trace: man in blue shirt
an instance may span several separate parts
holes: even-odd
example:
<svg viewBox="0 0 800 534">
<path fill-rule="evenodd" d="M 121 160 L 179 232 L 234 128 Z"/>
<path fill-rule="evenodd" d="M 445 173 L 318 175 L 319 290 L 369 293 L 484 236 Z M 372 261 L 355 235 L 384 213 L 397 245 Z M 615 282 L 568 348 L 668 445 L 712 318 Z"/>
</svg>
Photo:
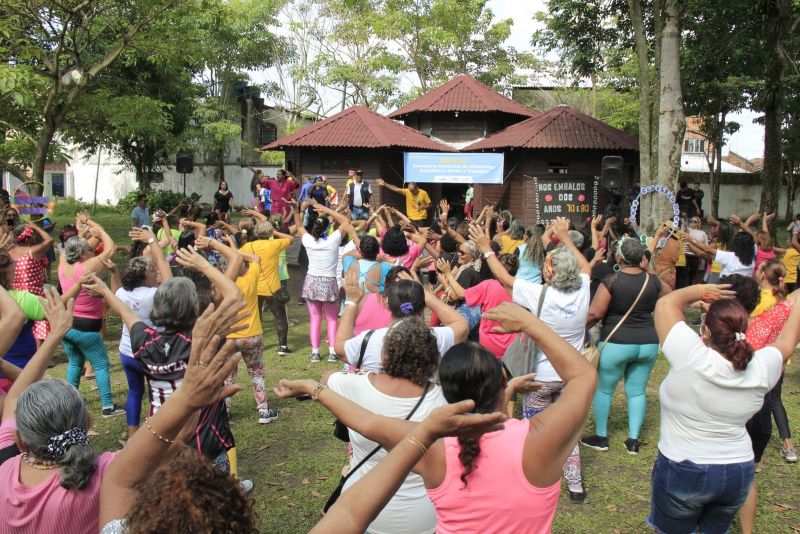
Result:
<svg viewBox="0 0 800 534">
<path fill-rule="evenodd" d="M 147 206 L 147 197 L 143 193 L 137 196 L 137 206 L 134 207 L 131 213 L 132 227 L 141 227 L 149 224 L 149 214 Z"/>
</svg>

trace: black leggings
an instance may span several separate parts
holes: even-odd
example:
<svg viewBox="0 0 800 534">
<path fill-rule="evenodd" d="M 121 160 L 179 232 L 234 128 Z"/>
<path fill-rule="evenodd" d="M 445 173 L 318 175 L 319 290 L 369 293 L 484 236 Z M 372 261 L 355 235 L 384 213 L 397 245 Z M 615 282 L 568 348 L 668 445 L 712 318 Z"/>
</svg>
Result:
<svg viewBox="0 0 800 534">
<path fill-rule="evenodd" d="M 272 314 L 275 319 L 275 323 L 279 346 L 287 346 L 288 328 L 288 321 L 287 317 L 286 306 L 280 302 L 273 296 L 265 296 L 259 295 L 258 300 L 260 314 L 265 301 Z"/>
<path fill-rule="evenodd" d="M 775 386 L 771 391 L 767 400 L 769 401 L 769 408 L 777 426 L 779 435 L 781 439 L 787 439 L 791 438 L 791 434 L 788 421 L 787 413 L 781 399 L 781 392 L 784 376 L 783 373 Z"/>
</svg>

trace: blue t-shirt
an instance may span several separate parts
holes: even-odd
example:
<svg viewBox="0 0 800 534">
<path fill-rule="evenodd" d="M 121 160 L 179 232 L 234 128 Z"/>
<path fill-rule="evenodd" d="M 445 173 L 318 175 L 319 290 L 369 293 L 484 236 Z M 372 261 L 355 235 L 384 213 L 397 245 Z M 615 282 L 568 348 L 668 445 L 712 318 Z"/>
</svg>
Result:
<svg viewBox="0 0 800 534">
<path fill-rule="evenodd" d="M 148 224 L 149 220 L 149 213 L 147 207 L 143 208 L 137 205 L 133 209 L 131 212 L 131 219 L 136 221 L 136 227 L 141 227 Z"/>
<path fill-rule="evenodd" d="M 271 210 L 271 190 L 266 188 L 262 188 L 260 195 L 260 201 L 263 206 L 264 211 L 268 211 Z"/>
<path fill-rule="evenodd" d="M 367 279 L 367 274 L 373 269 L 377 268 L 376 265 L 380 263 L 380 280 L 378 286 L 379 292 L 383 292 L 385 279 L 392 267 L 393 266 L 385 262 L 380 262 L 373 260 L 359 260 L 352 256 L 344 256 L 342 263 L 343 272 L 346 273 L 355 260 L 359 262 L 359 284 L 364 285 Z M 370 282 L 372 286 L 375 283 Z"/>
</svg>

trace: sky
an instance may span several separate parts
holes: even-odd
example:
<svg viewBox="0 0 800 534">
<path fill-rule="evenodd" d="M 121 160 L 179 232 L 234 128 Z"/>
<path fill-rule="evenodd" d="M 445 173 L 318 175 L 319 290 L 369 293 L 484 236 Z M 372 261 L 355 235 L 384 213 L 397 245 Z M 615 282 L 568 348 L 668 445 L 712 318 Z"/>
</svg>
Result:
<svg viewBox="0 0 800 534">
<path fill-rule="evenodd" d="M 520 50 L 524 50 L 530 47 L 530 37 L 537 28 L 537 23 L 533 19 L 535 12 L 547 10 L 544 0 L 489 0 L 487 4 L 492 10 L 498 19 L 512 18 L 514 22 L 507 44 Z M 760 114 L 746 110 L 729 116 L 727 120 L 737 122 L 741 125 L 740 130 L 729 138 L 722 152 L 726 153 L 731 150 L 748 159 L 763 157 L 763 126 L 754 123 L 753 121 Z"/>
</svg>

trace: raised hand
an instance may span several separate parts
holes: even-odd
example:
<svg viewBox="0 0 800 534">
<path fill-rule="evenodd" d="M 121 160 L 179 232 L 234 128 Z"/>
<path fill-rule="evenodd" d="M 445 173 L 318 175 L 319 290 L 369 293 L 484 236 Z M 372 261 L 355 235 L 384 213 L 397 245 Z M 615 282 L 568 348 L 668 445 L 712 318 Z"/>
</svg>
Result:
<svg viewBox="0 0 800 534">
<path fill-rule="evenodd" d="M 211 243 L 212 239 L 207 236 L 201 236 L 196 238 L 195 245 L 197 249 L 207 249 L 211 248 Z"/>
<path fill-rule="evenodd" d="M 220 342 L 224 339 L 217 335 L 209 336 L 205 334 L 196 335 L 193 330 L 192 346 L 188 364 L 182 383 L 175 394 L 180 394 L 190 409 L 200 409 L 242 391 L 242 386 L 235 384 L 221 386 L 224 382 L 236 369 L 242 354 L 236 351 L 235 341 L 229 340 L 220 348 Z"/>
<path fill-rule="evenodd" d="M 150 239 L 156 240 L 156 236 L 152 230 L 143 228 L 133 228 L 128 233 L 129 237 L 133 240 L 142 242 L 146 243 L 150 241 Z"/>
<path fill-rule="evenodd" d="M 516 394 L 526 394 L 537 390 L 541 388 L 543 384 L 534 380 L 536 374 L 532 373 L 531 374 L 515 377 L 508 381 L 507 388 L 509 388 Z"/>
<path fill-rule="evenodd" d="M 285 398 L 292 398 L 311 394 L 317 386 L 317 382 L 312 380 L 293 380 L 281 379 L 273 390 L 278 397 Z"/>
<path fill-rule="evenodd" d="M 104 297 L 111 292 L 109 288 L 102 279 L 101 279 L 94 273 L 87 273 L 80 278 L 80 282 L 82 289 L 86 291 L 93 296 Z"/>
<path fill-rule="evenodd" d="M 563 217 L 557 217 L 553 225 L 554 231 L 556 235 L 560 241 L 564 241 L 568 239 L 569 235 L 570 219 Z"/>
<path fill-rule="evenodd" d="M 505 414 L 498 412 L 483 414 L 469 413 L 476 407 L 473 400 L 465 400 L 459 402 L 442 406 L 432 411 L 420 424 L 420 430 L 431 436 L 434 440 L 448 436 L 474 437 L 485 433 L 502 429 L 504 421 L 508 418 Z"/>
<path fill-rule="evenodd" d="M 449 262 L 445 261 L 445 260 L 440 258 L 436 262 L 436 269 L 444 275 L 448 275 L 452 272 L 452 268 Z"/>
<path fill-rule="evenodd" d="M 484 314 L 484 318 L 501 323 L 491 329 L 495 332 L 502 333 L 509 333 L 518 332 L 537 318 L 522 306 L 508 302 L 504 302 Z"/>
<path fill-rule="evenodd" d="M 359 281 L 359 274 L 358 269 L 350 269 L 345 273 L 344 280 L 344 287 L 347 300 L 358 303 L 364 295 L 364 290 Z"/>
<path fill-rule="evenodd" d="M 491 251 L 491 240 L 487 232 L 483 228 L 478 225 L 474 225 L 469 227 L 469 234 L 470 238 L 476 243 L 482 252 L 487 252 Z"/>
<path fill-rule="evenodd" d="M 385 186 L 385 181 L 381 178 L 377 178 L 376 180 L 376 184 L 382 187 Z"/>
<path fill-rule="evenodd" d="M 196 321 L 193 330 L 193 340 L 196 337 L 208 337 L 217 335 L 223 338 L 232 333 L 244 329 L 247 325 L 238 325 L 241 321 L 247 317 L 247 313 L 242 311 L 247 306 L 244 301 L 237 302 L 227 301 L 223 299 L 218 308 L 214 304 L 210 304 L 203 312 Z"/>
<path fill-rule="evenodd" d="M 736 297 L 736 292 L 730 289 L 732 285 L 728 284 L 705 284 L 701 286 L 701 299 L 705 302 L 712 302 L 723 299 L 731 299 Z"/>
<path fill-rule="evenodd" d="M 199 271 L 210 266 L 210 265 L 206 259 L 198 253 L 194 247 L 190 246 L 191 247 L 177 250 L 176 255 L 176 261 L 182 266 L 190 269 Z"/>
<path fill-rule="evenodd" d="M 592 220 L 592 228 L 597 229 L 599 229 L 598 230 L 602 228 L 601 224 L 603 219 L 603 215 L 596 215 Z"/>
</svg>

